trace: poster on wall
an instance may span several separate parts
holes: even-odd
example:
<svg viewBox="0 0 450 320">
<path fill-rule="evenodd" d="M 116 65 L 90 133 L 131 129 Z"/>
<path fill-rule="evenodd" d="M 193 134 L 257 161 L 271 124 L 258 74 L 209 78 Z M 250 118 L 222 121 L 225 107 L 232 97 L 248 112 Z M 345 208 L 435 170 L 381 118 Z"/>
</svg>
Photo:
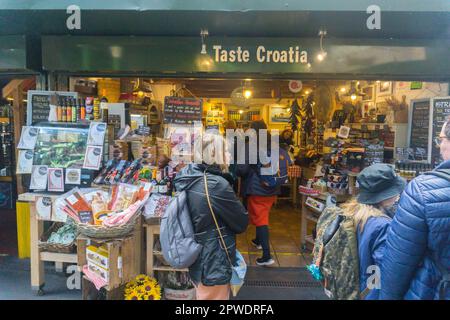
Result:
<svg viewBox="0 0 450 320">
<path fill-rule="evenodd" d="M 272 105 L 271 107 L 270 105 L 270 113 L 269 117 L 271 125 L 272 124 L 279 124 L 288 123 L 290 118 L 290 114 L 289 109 L 288 107 L 276 105 Z"/>
<path fill-rule="evenodd" d="M 47 122 L 49 117 L 50 111 L 50 99 L 53 95 L 65 97 L 70 97 L 76 99 L 78 98 L 78 93 L 76 92 L 50 91 L 29 90 L 27 94 L 27 126 L 35 124 L 39 122 Z"/>
<path fill-rule="evenodd" d="M 164 102 L 164 122 L 167 124 L 192 124 L 196 121 L 201 121 L 202 119 L 203 99 L 188 98 L 178 97 L 174 97 L 166 96 Z"/>
</svg>

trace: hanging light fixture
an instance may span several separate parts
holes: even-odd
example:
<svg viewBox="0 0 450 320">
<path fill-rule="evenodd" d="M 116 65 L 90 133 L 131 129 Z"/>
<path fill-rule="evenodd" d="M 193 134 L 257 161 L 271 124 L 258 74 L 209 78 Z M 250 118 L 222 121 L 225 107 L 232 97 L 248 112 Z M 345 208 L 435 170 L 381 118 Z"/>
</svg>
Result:
<svg viewBox="0 0 450 320">
<path fill-rule="evenodd" d="M 327 54 L 327 53 L 323 48 L 323 38 L 327 35 L 327 31 L 324 29 L 320 29 L 322 30 L 319 30 L 320 42 L 320 51 L 317 56 L 317 60 L 320 62 L 321 62 L 326 58 Z"/>
<path fill-rule="evenodd" d="M 200 33 L 201 38 L 202 42 L 202 48 L 200 53 L 203 55 L 206 55 L 207 53 L 206 48 L 206 44 L 205 42 L 206 38 L 209 34 L 209 33 L 207 29 L 202 29 Z"/>
</svg>

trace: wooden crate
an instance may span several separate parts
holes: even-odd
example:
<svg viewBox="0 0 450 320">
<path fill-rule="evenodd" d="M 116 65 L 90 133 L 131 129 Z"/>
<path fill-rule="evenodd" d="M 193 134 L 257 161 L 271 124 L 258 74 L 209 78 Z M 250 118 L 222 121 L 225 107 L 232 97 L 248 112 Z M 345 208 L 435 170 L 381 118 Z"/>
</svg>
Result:
<svg viewBox="0 0 450 320">
<path fill-rule="evenodd" d="M 82 299 L 85 300 L 124 300 L 124 290 L 125 286 L 123 285 L 115 289 L 107 290 L 103 288 L 99 290 L 96 289 L 95 285 L 84 276 L 83 275 L 82 282 Z"/>
<path fill-rule="evenodd" d="M 142 256 L 141 251 L 142 247 L 141 243 L 142 239 L 141 229 L 139 226 L 133 234 L 128 237 L 120 239 L 106 240 L 95 239 L 82 236 L 78 237 L 77 241 L 78 249 L 78 266 L 82 268 L 87 265 L 86 250 L 89 245 L 93 245 L 98 247 L 103 245 L 107 249 L 108 255 L 109 273 L 109 280 L 105 290 L 111 291 L 122 286 L 140 274 L 142 269 Z"/>
</svg>

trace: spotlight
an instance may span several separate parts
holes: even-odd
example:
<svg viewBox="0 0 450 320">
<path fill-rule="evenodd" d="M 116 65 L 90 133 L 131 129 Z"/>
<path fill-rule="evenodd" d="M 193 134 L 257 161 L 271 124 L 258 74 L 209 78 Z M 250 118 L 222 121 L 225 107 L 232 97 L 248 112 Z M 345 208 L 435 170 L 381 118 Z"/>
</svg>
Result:
<svg viewBox="0 0 450 320">
<path fill-rule="evenodd" d="M 351 95 L 351 100 L 356 100 L 357 96 L 354 94 Z"/>
<path fill-rule="evenodd" d="M 247 90 L 244 91 L 244 96 L 247 100 L 248 99 L 252 97 L 252 91 L 247 89 Z"/>
</svg>

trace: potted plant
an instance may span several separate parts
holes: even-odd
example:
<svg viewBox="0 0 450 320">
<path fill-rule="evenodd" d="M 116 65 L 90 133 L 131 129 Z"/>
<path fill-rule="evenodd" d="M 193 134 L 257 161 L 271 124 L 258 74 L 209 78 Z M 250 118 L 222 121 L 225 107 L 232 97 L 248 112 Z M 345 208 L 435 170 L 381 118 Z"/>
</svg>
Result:
<svg viewBox="0 0 450 320">
<path fill-rule="evenodd" d="M 172 271 L 167 273 L 167 276 L 164 283 L 164 295 L 165 299 L 170 300 L 195 300 L 196 294 L 195 289 L 189 276 L 188 272 L 178 272 Z"/>
</svg>

